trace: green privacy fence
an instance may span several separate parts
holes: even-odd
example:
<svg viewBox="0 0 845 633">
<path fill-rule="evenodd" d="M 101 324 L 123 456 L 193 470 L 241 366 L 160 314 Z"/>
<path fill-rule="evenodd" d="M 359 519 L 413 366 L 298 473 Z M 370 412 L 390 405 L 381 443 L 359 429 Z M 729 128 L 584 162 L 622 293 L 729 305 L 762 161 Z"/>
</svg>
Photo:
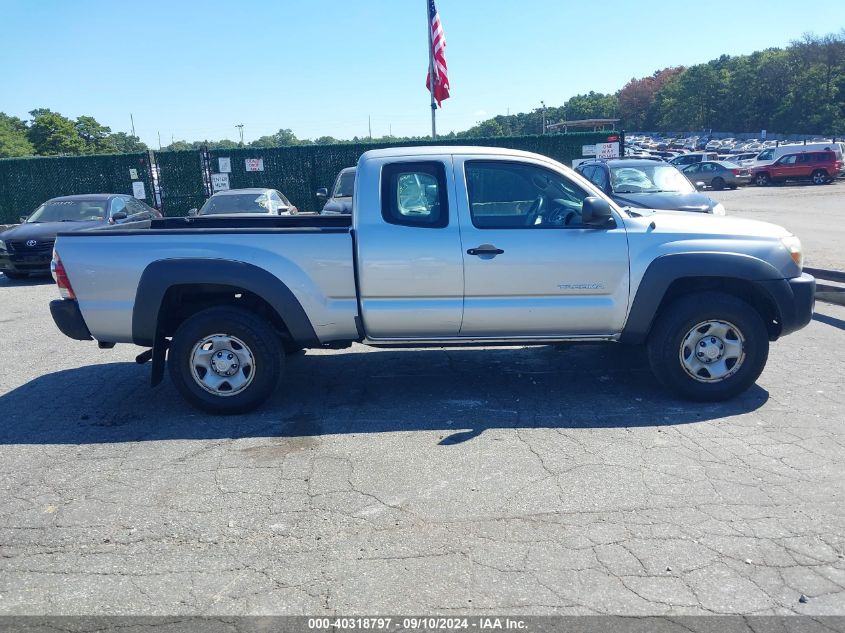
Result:
<svg viewBox="0 0 845 633">
<path fill-rule="evenodd" d="M 606 141 L 618 132 L 589 132 L 581 133 L 463 139 L 441 139 L 431 142 L 411 141 L 407 142 L 293 146 L 273 148 L 247 148 L 201 151 L 164 151 L 134 154 L 74 157 L 11 159 L 0 159 L 0 223 L 17 221 L 18 217 L 32 211 L 38 204 L 51 197 L 80 193 L 133 193 L 133 176 L 145 183 L 146 202 L 157 205 L 167 216 L 185 215 L 189 209 L 200 206 L 208 196 L 211 175 L 221 172 L 220 158 L 229 163 L 229 188 L 260 187 L 279 189 L 301 210 L 319 210 L 319 203 L 314 193 L 318 187 L 330 187 L 340 169 L 355 165 L 361 154 L 368 150 L 393 146 L 438 145 L 474 145 L 510 148 L 540 153 L 567 164 L 582 156 L 582 146 Z M 155 165 L 149 165 L 152 156 Z"/>
<path fill-rule="evenodd" d="M 61 157 L 47 157 L 0 160 L 0 224 L 18 221 L 20 216 L 29 214 L 43 202 L 53 196 L 101 192 L 133 194 L 133 182 L 143 182 L 147 202 L 151 202 L 149 155 L 145 152 L 128 154 Z"/>
</svg>

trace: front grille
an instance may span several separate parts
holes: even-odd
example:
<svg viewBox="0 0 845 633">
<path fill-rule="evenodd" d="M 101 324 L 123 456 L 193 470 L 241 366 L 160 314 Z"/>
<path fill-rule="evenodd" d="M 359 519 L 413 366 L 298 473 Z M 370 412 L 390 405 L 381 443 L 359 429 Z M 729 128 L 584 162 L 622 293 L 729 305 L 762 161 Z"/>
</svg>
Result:
<svg viewBox="0 0 845 633">
<path fill-rule="evenodd" d="M 13 252 L 23 254 L 38 254 L 49 251 L 52 251 L 54 244 L 54 240 L 37 240 L 34 246 L 27 245 L 27 240 L 13 240 L 7 242 L 10 251 Z"/>
</svg>

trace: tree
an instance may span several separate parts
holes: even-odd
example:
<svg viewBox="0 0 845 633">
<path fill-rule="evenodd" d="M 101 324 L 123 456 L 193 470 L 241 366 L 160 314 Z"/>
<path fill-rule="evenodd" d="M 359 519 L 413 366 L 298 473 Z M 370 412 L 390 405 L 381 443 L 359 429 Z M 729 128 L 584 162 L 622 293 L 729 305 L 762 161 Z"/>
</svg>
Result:
<svg viewBox="0 0 845 633">
<path fill-rule="evenodd" d="M 111 134 L 111 128 L 102 125 L 90 116 L 81 116 L 76 119 L 74 126 L 77 132 L 85 144 L 85 153 L 106 153 L 110 150 L 114 151 L 113 147 L 109 147 L 106 142 L 107 137 Z"/>
<path fill-rule="evenodd" d="M 28 131 L 28 138 L 39 155 L 80 154 L 85 150 L 85 143 L 78 133 L 73 121 L 48 109 L 38 109 L 30 112 L 32 119 Z"/>
<path fill-rule="evenodd" d="M 0 112 L 0 158 L 30 156 L 34 154 L 35 150 L 33 146 L 27 138 L 27 128 L 25 123 L 20 119 Z"/>
<path fill-rule="evenodd" d="M 277 147 L 303 144 L 290 129 L 280 129 L 279 131 L 271 135 L 262 136 L 248 145 L 251 147 Z"/>
<path fill-rule="evenodd" d="M 106 147 L 108 153 L 129 153 L 146 151 L 149 149 L 147 145 L 140 141 L 139 137 L 123 132 L 117 132 L 109 135 L 105 140 L 104 146 Z"/>
</svg>

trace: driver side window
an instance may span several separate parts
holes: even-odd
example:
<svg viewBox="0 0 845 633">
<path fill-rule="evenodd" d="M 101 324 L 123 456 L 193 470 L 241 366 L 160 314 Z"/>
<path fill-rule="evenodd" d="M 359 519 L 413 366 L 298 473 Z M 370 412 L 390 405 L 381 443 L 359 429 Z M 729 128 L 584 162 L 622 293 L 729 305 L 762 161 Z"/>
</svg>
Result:
<svg viewBox="0 0 845 633">
<path fill-rule="evenodd" d="M 503 161 L 468 161 L 465 165 L 465 171 L 470 212 L 473 225 L 481 229 L 563 228 L 580 226 L 582 204 L 588 193 L 564 176 L 545 168 L 533 165 Z"/>
</svg>

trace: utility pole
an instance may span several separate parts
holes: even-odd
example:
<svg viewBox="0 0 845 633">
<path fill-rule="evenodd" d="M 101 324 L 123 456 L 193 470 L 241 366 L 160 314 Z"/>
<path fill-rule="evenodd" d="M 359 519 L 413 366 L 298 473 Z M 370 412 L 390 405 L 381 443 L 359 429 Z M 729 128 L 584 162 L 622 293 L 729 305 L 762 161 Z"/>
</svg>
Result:
<svg viewBox="0 0 845 633">
<path fill-rule="evenodd" d="M 136 136 L 134 122 L 134 118 L 132 114 L 133 113 L 130 113 L 131 127 L 132 132 L 132 136 L 135 137 Z"/>
<path fill-rule="evenodd" d="M 240 139 L 240 145 L 242 146 L 244 145 L 243 136 L 243 130 L 244 124 L 238 124 L 234 126 L 239 129 Z"/>
<path fill-rule="evenodd" d="M 371 121 L 371 117 L 372 116 L 368 115 L 368 126 L 369 136 L 369 140 L 372 141 L 372 134 Z"/>
<path fill-rule="evenodd" d="M 158 140 L 159 150 L 163 149 L 162 148 L 161 143 L 161 137 L 160 132 L 161 131 L 157 132 L 158 136 Z"/>
<path fill-rule="evenodd" d="M 546 107 L 544 101 L 541 100 L 542 112 L 542 134 L 545 135 L 546 133 Z"/>
</svg>

